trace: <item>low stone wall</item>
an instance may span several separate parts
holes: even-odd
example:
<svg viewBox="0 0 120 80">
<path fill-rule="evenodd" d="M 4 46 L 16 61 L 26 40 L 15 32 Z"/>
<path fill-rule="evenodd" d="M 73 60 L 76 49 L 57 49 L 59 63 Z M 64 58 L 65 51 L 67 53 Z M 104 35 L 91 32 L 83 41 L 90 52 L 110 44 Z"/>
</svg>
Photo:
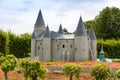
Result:
<svg viewBox="0 0 120 80">
<path fill-rule="evenodd" d="M 46 66 L 46 68 L 50 71 L 52 71 L 61 70 L 61 66 Z M 110 72 L 112 77 L 113 76 L 114 76 L 115 71 L 117 71 L 119 69 L 120 69 L 120 68 L 115 68 L 111 68 L 111 72 Z M 86 73 L 91 71 L 91 68 L 87 67 L 84 67 L 82 71 L 83 72 L 85 72 Z"/>
</svg>

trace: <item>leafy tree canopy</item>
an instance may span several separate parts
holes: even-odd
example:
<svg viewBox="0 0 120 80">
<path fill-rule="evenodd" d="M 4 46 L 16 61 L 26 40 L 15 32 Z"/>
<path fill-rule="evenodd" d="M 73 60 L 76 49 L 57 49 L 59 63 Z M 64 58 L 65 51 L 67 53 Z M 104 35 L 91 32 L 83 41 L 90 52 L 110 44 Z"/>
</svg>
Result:
<svg viewBox="0 0 120 80">
<path fill-rule="evenodd" d="M 115 39 L 119 39 L 120 37 L 120 9 L 115 7 L 107 7 L 105 8 L 100 12 L 98 16 L 96 16 L 95 20 L 96 28 L 97 29 L 95 29 L 97 34 L 96 34 L 98 38 L 109 39 L 113 39 L 113 38 Z"/>
</svg>

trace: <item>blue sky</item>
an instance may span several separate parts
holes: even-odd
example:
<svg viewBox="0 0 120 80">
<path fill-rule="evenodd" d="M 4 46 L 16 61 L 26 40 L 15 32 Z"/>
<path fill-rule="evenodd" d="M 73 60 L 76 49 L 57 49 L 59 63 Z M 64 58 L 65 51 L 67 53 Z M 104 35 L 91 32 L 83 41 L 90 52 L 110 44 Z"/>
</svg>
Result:
<svg viewBox="0 0 120 80">
<path fill-rule="evenodd" d="M 57 31 L 59 27 L 60 24 L 62 24 L 63 28 L 67 28 L 68 30 L 68 31 L 72 32 L 75 30 L 78 23 L 79 17 L 82 16 L 83 20 L 84 21 L 94 19 L 98 14 L 101 10 L 107 6 L 112 7 L 112 6 L 120 8 L 120 0 L 0 0 L 0 29 L 7 31 L 9 30 L 17 34 L 26 33 L 32 33 L 34 28 L 34 26 L 38 13 L 41 8 L 44 19 L 46 25 L 49 25 L 51 31 L 52 30 Z"/>
</svg>

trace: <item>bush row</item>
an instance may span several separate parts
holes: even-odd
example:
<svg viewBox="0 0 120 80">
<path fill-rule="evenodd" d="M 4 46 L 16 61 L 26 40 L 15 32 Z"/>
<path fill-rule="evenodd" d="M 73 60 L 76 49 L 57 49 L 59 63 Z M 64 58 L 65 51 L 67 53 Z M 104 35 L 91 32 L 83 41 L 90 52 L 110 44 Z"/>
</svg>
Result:
<svg viewBox="0 0 120 80">
<path fill-rule="evenodd" d="M 28 57 L 30 54 L 27 54 L 31 52 L 30 51 L 31 47 L 30 49 L 31 35 L 27 33 L 25 33 L 20 35 L 16 35 L 10 32 L 8 32 L 9 38 L 9 54 L 13 54 L 14 55 L 18 58 Z"/>
<path fill-rule="evenodd" d="M 30 47 L 31 43 L 30 45 L 31 41 L 31 34 L 26 33 L 19 35 L 17 35 L 9 31 L 10 32 L 5 32 L 1 30 L 0 31 L 0 52 L 4 54 L 4 55 L 8 54 L 12 54 L 16 56 L 17 58 L 21 58 L 30 56 L 30 51 L 31 49 Z"/>
<path fill-rule="evenodd" d="M 101 49 L 103 43 L 103 49 L 105 53 L 105 57 L 109 58 L 113 58 L 111 59 L 115 58 L 119 58 L 120 60 L 120 40 L 116 40 L 112 39 L 114 40 L 104 40 L 106 41 L 101 40 L 97 40 L 97 48 L 98 56 Z"/>
<path fill-rule="evenodd" d="M 9 48 L 8 50 L 8 45 L 9 41 L 8 43 L 8 37 L 7 33 L 1 30 L 0 31 L 0 52 L 4 54 L 5 56 L 7 52 L 8 54 Z"/>
</svg>

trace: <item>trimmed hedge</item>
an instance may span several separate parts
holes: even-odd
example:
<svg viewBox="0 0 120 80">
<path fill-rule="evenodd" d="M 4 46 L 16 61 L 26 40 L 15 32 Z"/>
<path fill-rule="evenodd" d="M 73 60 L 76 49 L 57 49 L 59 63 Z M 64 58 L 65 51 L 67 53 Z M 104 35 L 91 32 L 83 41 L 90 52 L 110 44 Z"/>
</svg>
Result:
<svg viewBox="0 0 120 80">
<path fill-rule="evenodd" d="M 31 55 L 27 53 L 30 53 L 31 47 L 30 49 L 31 45 L 30 47 L 31 43 L 31 35 L 27 33 L 19 35 L 16 35 L 10 32 L 8 33 L 9 35 L 9 54 L 13 54 L 14 55 L 18 58 L 22 58 L 30 56 Z"/>
<path fill-rule="evenodd" d="M 109 40 L 101 41 L 103 40 L 97 40 L 97 49 L 98 55 L 99 57 L 99 53 L 101 49 L 102 43 L 103 42 L 103 49 L 105 53 L 105 57 L 113 59 L 116 58 L 120 59 L 120 40 L 116 40 L 112 39 L 114 40 Z"/>
<path fill-rule="evenodd" d="M 0 52 L 5 55 L 7 54 L 9 50 L 8 45 L 8 37 L 7 33 L 1 30 L 0 31 Z"/>
</svg>

